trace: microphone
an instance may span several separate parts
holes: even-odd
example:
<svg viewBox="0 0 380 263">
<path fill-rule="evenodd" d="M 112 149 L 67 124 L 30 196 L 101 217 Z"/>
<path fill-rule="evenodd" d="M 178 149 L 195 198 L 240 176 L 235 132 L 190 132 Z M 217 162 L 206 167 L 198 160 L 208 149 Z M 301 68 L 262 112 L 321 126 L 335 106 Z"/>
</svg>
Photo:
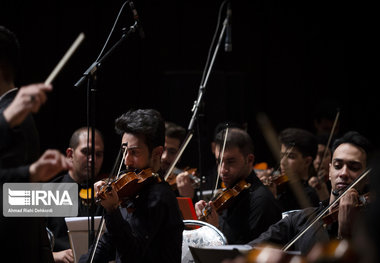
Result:
<svg viewBox="0 0 380 263">
<path fill-rule="evenodd" d="M 129 1 L 129 5 L 132 11 L 134 20 L 137 22 L 137 28 L 139 32 L 139 34 L 141 38 L 145 38 L 145 34 L 139 19 L 139 16 L 135 7 L 133 1 Z"/>
<path fill-rule="evenodd" d="M 227 5 L 227 10 L 226 14 L 227 24 L 225 40 L 225 52 L 231 52 L 232 50 L 232 13 L 231 4 L 229 1 Z"/>
</svg>

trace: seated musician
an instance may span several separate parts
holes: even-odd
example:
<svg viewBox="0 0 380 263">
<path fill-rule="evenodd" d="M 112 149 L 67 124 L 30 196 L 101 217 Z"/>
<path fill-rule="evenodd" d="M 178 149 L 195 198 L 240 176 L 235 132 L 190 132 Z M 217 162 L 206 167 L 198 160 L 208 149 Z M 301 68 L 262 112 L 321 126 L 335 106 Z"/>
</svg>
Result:
<svg viewBox="0 0 380 263">
<path fill-rule="evenodd" d="M 186 136 L 186 129 L 172 122 L 165 122 L 165 145 L 163 153 L 161 159 L 161 171 L 165 174 L 171 165 L 174 161 L 177 154 Z M 198 201 L 197 197 L 195 193 L 195 183 L 192 177 L 196 179 L 195 174 L 188 171 L 179 169 L 175 167 L 175 168 L 171 174 L 168 178 L 168 182 L 172 185 L 172 187 L 175 191 L 176 195 L 182 197 L 187 197 L 191 198 L 194 202 Z"/>
<path fill-rule="evenodd" d="M 228 191 L 237 190 L 238 194 L 234 198 L 224 200 L 231 203 L 228 207 L 214 207 L 219 199 L 215 199 L 207 204 L 205 200 L 201 200 L 195 204 L 197 216 L 203 219 L 205 208 L 207 212 L 205 219 L 208 222 L 219 228 L 227 238 L 228 243 L 233 244 L 244 244 L 257 237 L 271 225 L 281 219 L 281 212 L 271 192 L 261 182 L 256 176 L 253 169 L 254 157 L 252 140 L 247 132 L 238 128 L 232 128 L 228 130 L 224 152 L 223 148 L 226 130 L 219 131 L 215 139 L 215 158 L 219 160 L 220 174 L 220 178 Z M 238 186 L 240 186 L 241 191 L 238 191 Z M 223 194 L 218 197 L 224 198 Z M 210 207 L 213 209 L 206 209 Z"/>
<path fill-rule="evenodd" d="M 316 157 L 313 162 L 314 167 L 317 175 L 312 176 L 308 181 L 309 185 L 315 189 L 318 195 L 320 200 L 324 200 L 329 198 L 329 194 L 331 190 L 331 184 L 328 178 L 329 170 L 329 165 L 331 158 L 331 151 L 329 143 L 329 134 L 322 134 L 316 135 L 318 142 L 318 149 Z"/>
<path fill-rule="evenodd" d="M 308 185 L 308 179 L 316 173 L 312 164 L 317 152 L 317 141 L 315 136 L 307 130 L 296 128 L 286 128 L 279 135 L 280 148 L 281 154 L 280 167 L 282 176 L 273 182 L 280 181 L 280 183 L 275 183 L 269 184 L 269 188 L 275 196 L 281 207 L 283 212 L 314 206 L 318 206 L 320 200 L 315 189 Z M 261 173 L 259 177 L 266 185 L 267 179 Z M 299 185 L 291 184 L 291 180 L 299 182 Z M 298 186 L 301 191 L 297 192 L 294 186 Z"/>
<path fill-rule="evenodd" d="M 335 201 L 340 194 L 357 178 L 365 172 L 368 163 L 371 146 L 368 140 L 359 133 L 351 131 L 346 133 L 340 138 L 334 141 L 332 148 L 332 158 L 329 173 L 332 189 L 329 200 L 330 204 Z M 333 239 L 346 239 L 350 240 L 356 216 L 359 214 L 357 207 L 359 203 L 359 195 L 363 194 L 364 186 L 360 185 L 347 191 L 343 197 L 339 200 L 339 207 L 337 221 L 331 220 L 327 221 L 323 220 L 317 222 L 306 231 L 290 248 L 290 250 L 300 251 L 305 256 L 317 242 L 326 243 Z M 324 207 L 320 207 L 308 208 L 292 213 L 272 226 L 257 238 L 248 243 L 255 248 L 266 243 L 271 243 L 286 246 L 306 227 L 312 222 L 316 215 L 323 211 Z"/>
<path fill-rule="evenodd" d="M 95 183 L 95 188 L 98 198 L 103 192 L 100 203 L 106 211 L 105 220 L 107 230 L 100 239 L 93 262 L 107 262 L 113 260 L 116 250 L 116 262 L 181 262 L 182 234 L 184 227 L 176 196 L 167 183 L 153 175 L 159 171 L 165 138 L 165 125 L 160 113 L 152 109 L 140 109 L 133 111 L 129 111 L 116 119 L 116 130 L 122 137 L 122 146 L 126 147 L 125 152 L 124 164 L 130 170 L 152 171 L 151 175 L 155 177 L 143 180 L 146 184 L 142 185 L 140 191 L 133 196 L 129 196 L 125 202 L 121 203 L 120 199 L 126 196 L 119 197 L 115 189 L 115 184 L 111 184 L 111 189 L 101 192 L 101 186 L 105 184 L 103 180 Z M 86 262 L 91 254 L 91 247 L 89 253 L 81 257 L 80 262 Z M 128 183 L 123 186 L 132 191 Z"/>
</svg>

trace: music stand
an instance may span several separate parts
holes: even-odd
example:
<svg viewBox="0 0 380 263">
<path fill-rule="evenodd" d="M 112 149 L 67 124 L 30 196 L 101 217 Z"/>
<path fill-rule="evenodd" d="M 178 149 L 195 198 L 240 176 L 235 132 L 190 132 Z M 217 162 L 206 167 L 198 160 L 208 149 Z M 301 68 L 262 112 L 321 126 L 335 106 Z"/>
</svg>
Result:
<svg viewBox="0 0 380 263">
<path fill-rule="evenodd" d="M 65 219 L 68 231 L 68 234 L 71 248 L 73 252 L 74 258 L 74 262 L 78 262 L 80 257 L 88 252 L 88 225 L 89 217 L 66 217 Z M 94 219 L 95 231 L 97 231 L 99 227 L 101 216 L 95 216 Z"/>
<path fill-rule="evenodd" d="M 195 263 L 219 263 L 226 259 L 232 259 L 239 255 L 244 255 L 250 251 L 252 247 L 248 245 L 222 245 L 220 246 L 213 246 L 197 247 L 189 246 L 190 251 L 193 257 Z"/>
</svg>

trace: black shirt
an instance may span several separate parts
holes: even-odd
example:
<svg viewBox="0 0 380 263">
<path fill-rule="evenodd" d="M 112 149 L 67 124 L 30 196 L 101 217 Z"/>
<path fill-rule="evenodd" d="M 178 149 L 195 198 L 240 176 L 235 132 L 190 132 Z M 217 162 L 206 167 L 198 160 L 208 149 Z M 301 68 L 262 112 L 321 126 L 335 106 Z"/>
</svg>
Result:
<svg viewBox="0 0 380 263">
<path fill-rule="evenodd" d="M 12 262 L 34 262 L 38 263 L 49 262 L 53 262 L 53 257 L 50 249 L 50 245 L 45 226 L 45 218 L 37 217 L 3 217 L 3 184 L 6 183 L 22 182 L 27 183 L 30 177 L 29 170 L 29 164 L 36 160 L 39 155 L 39 138 L 32 115 L 29 115 L 18 127 L 10 128 L 4 117 L 3 112 L 12 101 L 18 91 L 15 89 L 4 95 L 0 100 L 0 180 L 1 184 L 0 193 L 0 208 L 1 212 L 0 219 L 0 232 L 2 236 L 2 240 L 0 246 L 0 253 L 11 258 Z"/>
<path fill-rule="evenodd" d="M 270 227 L 267 231 L 263 233 L 256 239 L 249 242 L 249 245 L 256 246 L 261 243 L 271 243 L 283 246 L 287 245 L 299 233 L 305 229 L 324 208 L 324 206 L 322 205 L 318 207 L 308 208 L 291 213 L 275 224 Z M 313 226 L 302 235 L 293 245 L 289 250 L 299 251 L 305 256 L 317 242 L 327 243 L 331 238 L 336 238 L 337 232 L 337 223 L 325 227 L 322 222 L 316 222 Z"/>
<path fill-rule="evenodd" d="M 281 211 L 272 193 L 262 183 L 257 177 L 253 171 L 246 179 L 247 182 L 251 184 L 250 188 L 242 191 L 228 208 L 222 211 L 219 217 L 219 221 L 220 229 L 226 237 L 229 244 L 245 244 L 257 237 L 263 232 L 267 230 L 269 226 L 275 223 L 281 219 Z"/>
<path fill-rule="evenodd" d="M 297 196 L 293 191 L 288 181 L 281 187 L 281 192 L 280 190 L 277 194 L 277 199 L 283 213 L 284 212 L 293 210 L 297 210 L 302 208 L 297 198 Z M 307 197 L 311 207 L 316 207 L 318 206 L 320 201 L 317 193 L 314 188 L 308 185 L 307 181 L 302 181 L 301 184 L 302 188 L 304 191 L 305 196 Z"/>
<path fill-rule="evenodd" d="M 116 252 L 116 262 L 127 262 L 131 263 L 140 262 L 164 262 L 168 263 L 181 262 L 182 238 L 182 234 L 184 227 L 181 213 L 174 192 L 166 182 L 148 184 L 138 195 L 127 204 L 127 208 L 120 208 L 110 213 L 106 213 L 105 217 L 107 230 L 101 238 L 98 245 L 93 262 L 107 262 L 115 259 L 115 250 Z M 90 252 L 81 257 L 79 262 L 86 262 Z"/>
<path fill-rule="evenodd" d="M 38 159 L 40 152 L 40 145 L 38 132 L 32 115 L 30 113 L 21 124 L 11 129 L 8 127 L 7 134 L 3 134 L 0 131 L 0 135 L 6 135 L 1 139 L 0 154 L 0 168 L 11 168 L 23 165 L 30 164 Z M 3 111 L 10 105 L 19 90 L 14 89 L 3 96 L 0 101 L 0 114 L 3 115 Z M 2 122 L 2 125 L 9 125 Z"/>
</svg>

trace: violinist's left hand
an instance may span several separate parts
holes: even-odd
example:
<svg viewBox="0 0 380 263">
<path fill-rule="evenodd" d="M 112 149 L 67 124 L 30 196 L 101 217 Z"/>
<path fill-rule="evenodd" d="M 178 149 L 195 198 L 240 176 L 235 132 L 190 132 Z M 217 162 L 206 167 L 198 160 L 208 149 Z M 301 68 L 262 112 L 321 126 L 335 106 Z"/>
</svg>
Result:
<svg viewBox="0 0 380 263">
<path fill-rule="evenodd" d="M 105 208 L 107 212 L 111 212 L 117 209 L 120 203 L 118 194 L 117 193 L 114 189 L 114 187 L 112 184 L 112 188 L 110 192 L 106 191 L 104 194 L 104 198 L 101 199 L 100 204 Z M 96 196 L 97 196 L 99 191 L 103 185 L 107 184 L 103 181 L 99 181 L 94 184 L 94 188 L 96 192 Z"/>
<path fill-rule="evenodd" d="M 338 233 L 338 237 L 343 238 L 347 238 L 351 237 L 351 233 L 353 222 L 355 221 L 355 217 L 357 212 L 357 205 L 359 204 L 359 200 L 358 198 L 359 196 L 358 191 L 352 188 L 340 199 L 339 204 L 338 222 L 339 224 Z"/>
<path fill-rule="evenodd" d="M 218 228 L 219 228 L 219 220 L 218 215 L 216 211 L 215 207 L 212 202 L 212 201 L 207 202 L 203 200 L 199 200 L 194 206 L 198 217 L 199 218 L 206 215 L 202 212 L 204 212 L 204 209 L 209 209 L 209 211 L 205 219 L 206 222 L 213 225 Z"/>
<path fill-rule="evenodd" d="M 185 171 L 177 175 L 176 179 L 176 183 L 179 194 L 184 197 L 188 197 L 192 199 L 194 196 L 194 189 L 192 185 L 192 182 L 189 176 L 189 172 Z"/>
</svg>

